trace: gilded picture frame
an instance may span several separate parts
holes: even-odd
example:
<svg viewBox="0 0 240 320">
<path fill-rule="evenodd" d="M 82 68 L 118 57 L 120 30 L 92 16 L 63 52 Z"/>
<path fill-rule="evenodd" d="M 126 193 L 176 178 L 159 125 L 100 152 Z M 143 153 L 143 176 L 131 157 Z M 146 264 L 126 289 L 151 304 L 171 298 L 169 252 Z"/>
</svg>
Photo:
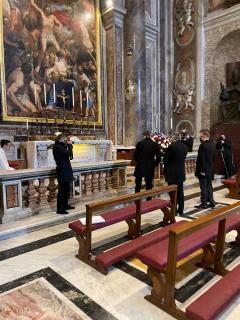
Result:
<svg viewBox="0 0 240 320">
<path fill-rule="evenodd" d="M 1 113 L 3 121 L 26 122 L 37 122 L 46 119 L 50 122 L 60 123 L 64 122 L 69 123 L 102 125 L 101 87 L 100 74 L 100 23 L 99 0 L 2 0 L 0 4 L 1 23 L 0 30 L 0 39 L 1 43 L 0 54 L 1 80 Z"/>
</svg>

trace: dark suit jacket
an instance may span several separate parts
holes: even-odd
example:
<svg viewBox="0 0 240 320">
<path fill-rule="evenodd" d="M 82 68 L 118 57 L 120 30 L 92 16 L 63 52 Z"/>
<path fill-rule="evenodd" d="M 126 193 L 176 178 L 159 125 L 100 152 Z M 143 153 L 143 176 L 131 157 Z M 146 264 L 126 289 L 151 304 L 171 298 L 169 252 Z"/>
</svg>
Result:
<svg viewBox="0 0 240 320">
<path fill-rule="evenodd" d="M 183 138 L 181 141 L 186 145 L 187 145 L 188 149 L 188 152 L 192 152 L 193 148 L 193 138 L 191 137 L 187 138 Z"/>
<path fill-rule="evenodd" d="M 205 172 L 205 177 L 209 179 L 213 179 L 214 175 L 214 165 L 215 151 L 216 147 L 214 143 L 210 140 L 206 140 L 200 144 L 198 151 L 198 155 L 197 158 L 195 175 L 199 178 L 203 178 L 204 176 L 200 174 Z"/>
<path fill-rule="evenodd" d="M 216 145 L 216 148 L 221 150 L 221 151 L 223 155 L 223 157 L 231 157 L 232 155 L 232 145 L 230 141 L 228 140 L 223 140 L 224 142 L 225 143 L 221 143 L 221 141 L 218 141 Z"/>
<path fill-rule="evenodd" d="M 70 144 L 65 144 L 60 142 L 56 140 L 54 145 L 53 148 L 53 155 L 57 166 L 56 168 L 58 181 L 61 182 L 69 182 L 73 180 L 73 174 L 71 165 L 70 161 L 73 157 L 72 150 L 72 145 Z"/>
<path fill-rule="evenodd" d="M 172 184 L 175 183 L 181 183 L 186 180 L 185 179 L 185 160 L 187 155 L 188 149 L 188 147 L 183 142 L 179 140 L 174 143 L 168 147 L 165 153 L 164 158 L 164 172 L 165 178 L 167 182 Z"/>
<path fill-rule="evenodd" d="M 136 148 L 134 154 L 134 159 L 136 162 L 135 170 L 134 175 L 137 177 L 144 177 L 153 178 L 154 176 L 154 169 L 156 165 L 158 165 L 161 160 L 160 150 L 158 145 L 156 142 L 152 141 L 152 139 L 148 137 L 137 143 Z"/>
</svg>

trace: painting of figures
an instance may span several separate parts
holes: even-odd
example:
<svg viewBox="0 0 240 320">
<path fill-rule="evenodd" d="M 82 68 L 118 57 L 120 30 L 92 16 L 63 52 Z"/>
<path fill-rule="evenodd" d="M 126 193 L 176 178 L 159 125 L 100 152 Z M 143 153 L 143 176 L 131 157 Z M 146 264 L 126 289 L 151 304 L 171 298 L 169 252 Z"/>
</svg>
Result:
<svg viewBox="0 0 240 320">
<path fill-rule="evenodd" d="M 49 119 L 61 119 L 72 120 L 74 114 L 74 119 L 78 120 L 87 119 L 94 122 L 101 122 L 98 73 L 98 22 L 97 17 L 98 1 L 90 0 L 3 0 L 2 9 L 2 40 L 3 44 L 2 55 L 2 96 L 3 120 L 23 121 L 27 118 L 33 121 L 37 118 L 46 117 L 46 112 Z"/>
</svg>

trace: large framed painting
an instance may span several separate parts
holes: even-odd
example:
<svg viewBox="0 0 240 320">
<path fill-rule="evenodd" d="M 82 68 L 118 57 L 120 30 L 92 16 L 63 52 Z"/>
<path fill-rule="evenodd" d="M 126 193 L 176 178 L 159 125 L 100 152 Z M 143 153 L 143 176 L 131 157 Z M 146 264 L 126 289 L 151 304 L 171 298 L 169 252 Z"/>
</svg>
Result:
<svg viewBox="0 0 240 320">
<path fill-rule="evenodd" d="M 102 125 L 101 95 L 100 81 L 99 0 L 1 0 L 1 47 L 0 57 L 1 61 L 2 119 L 6 121 L 30 121 L 34 122 L 41 118 L 48 118 L 50 122 L 61 118 L 67 121 L 85 121 Z"/>
</svg>

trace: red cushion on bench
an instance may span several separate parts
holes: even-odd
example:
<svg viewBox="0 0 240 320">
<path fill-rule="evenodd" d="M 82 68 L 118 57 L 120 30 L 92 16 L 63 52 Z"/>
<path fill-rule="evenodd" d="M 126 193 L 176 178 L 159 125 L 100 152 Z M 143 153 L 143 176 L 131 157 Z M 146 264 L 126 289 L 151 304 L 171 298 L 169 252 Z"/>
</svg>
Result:
<svg viewBox="0 0 240 320">
<path fill-rule="evenodd" d="M 132 204 L 127 206 L 109 211 L 104 212 L 100 215 L 105 219 L 104 223 L 93 224 L 92 226 L 92 230 L 96 230 L 116 223 L 134 218 L 135 214 L 136 207 L 135 204 Z M 171 204 L 169 200 L 157 199 L 151 199 L 153 200 L 143 202 L 142 205 L 142 214 L 143 214 L 159 209 L 170 207 L 170 203 Z M 76 232 L 78 234 L 83 234 L 86 230 L 86 226 L 84 225 L 79 221 L 76 221 L 69 224 L 69 228 Z"/>
<path fill-rule="evenodd" d="M 198 298 L 191 304 L 187 307 L 186 312 L 193 320 L 215 320 L 218 315 L 227 307 L 236 296 L 240 294 L 240 265 L 239 265 L 227 274 L 220 280 Z"/>
<path fill-rule="evenodd" d="M 218 231 L 218 223 L 213 223 L 200 230 L 195 232 L 184 238 L 179 241 L 177 256 L 178 261 L 211 242 L 216 238 Z M 168 245 L 169 239 L 167 238 L 144 249 L 136 253 L 136 257 L 140 259 L 144 263 L 152 266 L 158 269 L 162 270 L 166 267 L 168 254 Z M 226 228 L 226 232 L 233 230 L 240 224 L 240 215 L 234 214 L 227 218 Z"/>
<path fill-rule="evenodd" d="M 186 222 L 186 220 L 183 220 L 167 226 L 149 233 L 138 238 L 130 241 L 119 246 L 113 248 L 107 251 L 103 252 L 96 256 L 95 261 L 98 265 L 107 268 L 115 263 L 133 255 L 139 250 L 144 248 L 150 245 L 167 237 L 169 229 L 170 229 L 175 225 L 180 225 Z"/>
<path fill-rule="evenodd" d="M 229 178 L 231 179 L 226 179 L 221 182 L 225 185 L 235 185 L 236 183 L 236 178 Z"/>
</svg>

